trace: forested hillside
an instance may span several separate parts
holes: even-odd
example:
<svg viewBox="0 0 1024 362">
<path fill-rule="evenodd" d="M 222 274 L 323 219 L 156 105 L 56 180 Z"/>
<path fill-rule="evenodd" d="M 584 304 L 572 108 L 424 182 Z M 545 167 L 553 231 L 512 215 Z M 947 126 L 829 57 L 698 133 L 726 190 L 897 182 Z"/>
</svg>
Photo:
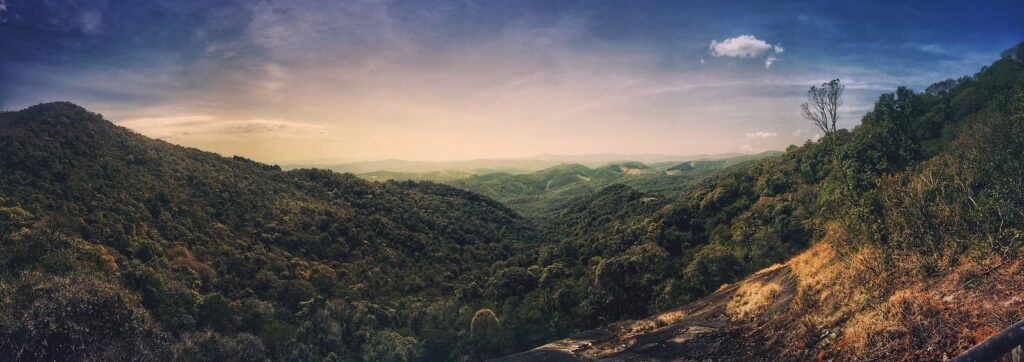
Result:
<svg viewBox="0 0 1024 362">
<path fill-rule="evenodd" d="M 1017 260 L 1022 240 L 1024 200 L 1024 47 L 1016 47 L 976 75 L 938 83 L 919 93 L 903 87 L 880 97 L 854 130 L 839 130 L 773 157 L 732 165 L 707 175 L 695 164 L 662 171 L 655 184 L 679 189 L 674 195 L 643 186 L 648 179 L 616 176 L 647 173 L 644 165 L 624 164 L 595 169 L 567 166 L 525 176 L 493 176 L 497 183 L 479 182 L 485 195 L 541 195 L 569 184 L 554 208 L 517 206 L 544 216 L 528 219 L 487 196 L 431 182 L 369 182 L 352 175 L 309 169 L 288 171 L 240 158 L 227 158 L 142 137 L 70 103 L 50 103 L 0 115 L 0 351 L 15 360 L 476 360 L 524 350 L 601 324 L 679 307 L 819 243 L 828 243 L 843 258 L 856 255 L 871 262 L 848 264 L 850 272 L 801 289 L 792 313 L 743 335 L 772 347 L 774 354 L 804 360 L 816 349 L 856 359 L 912 355 L 894 350 L 916 344 L 886 344 L 873 333 L 911 340 L 941 326 L 913 320 L 895 327 L 878 322 L 918 306 L 916 298 L 891 302 L 900 285 L 921 284 L 952 273 L 967 260 L 994 257 Z M 853 317 L 875 322 L 848 351 L 830 334 Z M 607 176 L 607 187 L 589 188 L 578 182 Z"/>
<path fill-rule="evenodd" d="M 3 312 L 0 318 L 0 349 L 4 355 L 28 359 L 162 359 L 166 357 L 219 359 L 252 356 L 378 360 L 452 353 L 468 326 L 469 315 L 455 303 L 456 286 L 485 273 L 493 262 L 508 258 L 540 238 L 518 215 L 496 202 L 455 188 L 429 183 L 369 183 L 354 176 L 315 170 L 283 171 L 238 157 L 232 159 L 144 138 L 69 103 L 50 103 L 0 115 L 0 235 L 4 246 L 0 252 Z"/>
<path fill-rule="evenodd" d="M 904 87 L 880 97 L 854 130 L 836 130 L 817 142 L 790 148 L 784 156 L 723 173 L 658 211 L 638 226 L 607 234 L 628 245 L 629 251 L 600 256 L 579 274 L 579 282 L 538 292 L 560 301 L 564 290 L 586 291 L 582 300 L 594 306 L 586 314 L 577 309 L 562 312 L 569 316 L 633 317 L 683 304 L 755 270 L 779 262 L 810 244 L 815 247 L 784 265 L 778 265 L 705 303 L 696 303 L 675 314 L 659 315 L 632 325 L 610 327 L 611 332 L 586 350 L 549 350 L 575 357 L 719 359 L 748 358 L 870 360 L 938 360 L 954 356 L 1021 318 L 1020 278 L 1024 225 L 1024 51 L 1024 44 L 1003 53 L 1002 58 L 973 76 L 939 82 L 918 93 Z M 686 313 L 708 309 L 730 324 L 719 330 L 686 328 Z M 548 253 L 538 263 L 546 268 L 580 262 L 569 237 L 553 259 Z M 685 324 L 661 331 L 665 318 Z"/>
</svg>

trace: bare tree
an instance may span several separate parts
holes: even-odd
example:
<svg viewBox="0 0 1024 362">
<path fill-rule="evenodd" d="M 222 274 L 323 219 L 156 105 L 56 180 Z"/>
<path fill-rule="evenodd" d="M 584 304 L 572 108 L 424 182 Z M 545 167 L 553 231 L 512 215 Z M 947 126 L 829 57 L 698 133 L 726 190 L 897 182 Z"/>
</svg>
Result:
<svg viewBox="0 0 1024 362">
<path fill-rule="evenodd" d="M 819 86 L 812 86 L 809 90 L 807 96 L 808 102 L 802 104 L 801 107 L 803 117 L 809 120 L 826 135 L 836 131 L 837 110 L 842 104 L 842 96 L 845 86 L 841 84 L 839 79 L 835 79 Z"/>
</svg>

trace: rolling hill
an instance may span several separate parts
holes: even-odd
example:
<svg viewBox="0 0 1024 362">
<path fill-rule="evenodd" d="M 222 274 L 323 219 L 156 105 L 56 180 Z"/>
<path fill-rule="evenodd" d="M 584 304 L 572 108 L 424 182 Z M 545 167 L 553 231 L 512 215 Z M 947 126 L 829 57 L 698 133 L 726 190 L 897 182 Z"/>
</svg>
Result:
<svg viewBox="0 0 1024 362">
<path fill-rule="evenodd" d="M 637 161 L 612 163 L 594 168 L 579 164 L 564 164 L 525 174 L 514 174 L 497 172 L 474 175 L 444 182 L 453 186 L 491 197 L 528 216 L 547 215 L 556 212 L 574 200 L 590 195 L 613 184 L 623 184 L 644 192 L 651 192 L 670 197 L 678 196 L 691 184 L 730 166 L 767 157 L 777 156 L 780 152 L 766 152 L 761 154 L 737 156 L 723 159 L 705 159 L 683 162 L 665 162 L 648 165 Z"/>
<path fill-rule="evenodd" d="M 683 156 L 656 154 L 645 154 L 625 155 L 608 153 L 604 154 L 560 155 L 546 154 L 536 156 L 519 158 L 473 159 L 468 160 L 438 161 L 381 160 L 328 164 L 295 164 L 283 165 L 283 169 L 314 168 L 321 168 L 343 173 L 363 174 L 379 172 L 388 172 L 400 175 L 439 172 L 465 172 L 479 174 L 494 172 L 527 173 L 539 171 L 543 169 L 565 164 L 580 164 L 589 167 L 601 167 L 612 163 L 633 162 L 678 164 L 684 162 L 703 160 L 721 159 L 744 156 L 740 154 L 693 155 Z"/>
</svg>

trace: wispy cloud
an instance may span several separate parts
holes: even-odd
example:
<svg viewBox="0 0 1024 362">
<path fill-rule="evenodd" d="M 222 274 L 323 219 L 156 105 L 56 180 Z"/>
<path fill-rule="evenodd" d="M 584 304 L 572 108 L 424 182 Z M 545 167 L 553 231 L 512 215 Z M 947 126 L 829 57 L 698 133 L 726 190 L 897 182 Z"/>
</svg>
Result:
<svg viewBox="0 0 1024 362">
<path fill-rule="evenodd" d="M 193 137 L 216 137 L 229 136 L 250 137 L 255 135 L 264 134 L 272 135 L 276 137 L 303 138 L 313 137 L 318 139 L 324 132 L 326 126 L 290 121 L 259 119 L 246 119 L 242 120 L 226 119 L 211 115 L 180 115 L 172 116 L 137 118 L 122 120 L 117 123 L 121 125 L 156 138 L 171 140 Z"/>
<path fill-rule="evenodd" d="M 948 52 L 944 46 L 937 44 L 906 44 L 905 46 L 925 53 L 938 54 L 945 54 Z"/>
<path fill-rule="evenodd" d="M 778 134 L 774 132 L 758 131 L 760 132 L 751 132 L 745 133 L 746 138 L 759 139 L 766 139 L 775 138 L 779 135 Z"/>
</svg>

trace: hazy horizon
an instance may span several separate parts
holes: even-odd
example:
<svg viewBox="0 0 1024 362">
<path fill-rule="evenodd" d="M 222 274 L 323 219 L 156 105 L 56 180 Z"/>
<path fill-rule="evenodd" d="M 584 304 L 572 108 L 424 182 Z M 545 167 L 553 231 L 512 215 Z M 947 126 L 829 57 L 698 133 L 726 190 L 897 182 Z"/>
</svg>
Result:
<svg viewBox="0 0 1024 362">
<path fill-rule="evenodd" d="M 335 163 L 393 159 L 427 161 L 522 158 L 545 154 L 580 155 L 603 153 L 676 155 L 742 153 L 782 150 L 817 135 L 798 112 L 808 87 L 837 77 L 847 85 L 847 99 L 840 116 L 840 127 L 852 127 L 880 94 L 905 84 L 919 91 L 932 82 L 974 73 L 1024 36 L 1014 16 L 1021 13 L 1020 2 L 863 4 L 775 3 L 704 3 L 650 2 L 627 7 L 605 2 L 395 2 L 387 1 L 327 2 L 149 2 L 105 1 L 29 2 L 0 0 L 0 76 L 0 109 L 17 110 L 36 103 L 70 100 L 147 136 L 227 155 L 239 155 L 269 163 Z"/>
<path fill-rule="evenodd" d="M 392 162 L 427 163 L 438 164 L 483 161 L 530 161 L 534 160 L 565 161 L 569 162 L 576 160 L 595 162 L 616 162 L 625 161 L 654 162 L 670 162 L 674 160 L 691 160 L 695 159 L 727 157 L 746 154 L 740 152 L 708 154 L 704 153 L 694 154 L 629 154 L 607 153 L 573 154 L 538 154 L 523 156 L 471 158 L 438 159 L 432 160 L 401 158 L 392 158 L 378 159 L 374 158 L 362 159 L 316 160 L 282 163 L 281 166 L 308 165 L 354 164 L 369 163 Z M 781 152 L 785 150 L 764 150 L 747 154 L 756 154 L 770 152 Z"/>
</svg>

